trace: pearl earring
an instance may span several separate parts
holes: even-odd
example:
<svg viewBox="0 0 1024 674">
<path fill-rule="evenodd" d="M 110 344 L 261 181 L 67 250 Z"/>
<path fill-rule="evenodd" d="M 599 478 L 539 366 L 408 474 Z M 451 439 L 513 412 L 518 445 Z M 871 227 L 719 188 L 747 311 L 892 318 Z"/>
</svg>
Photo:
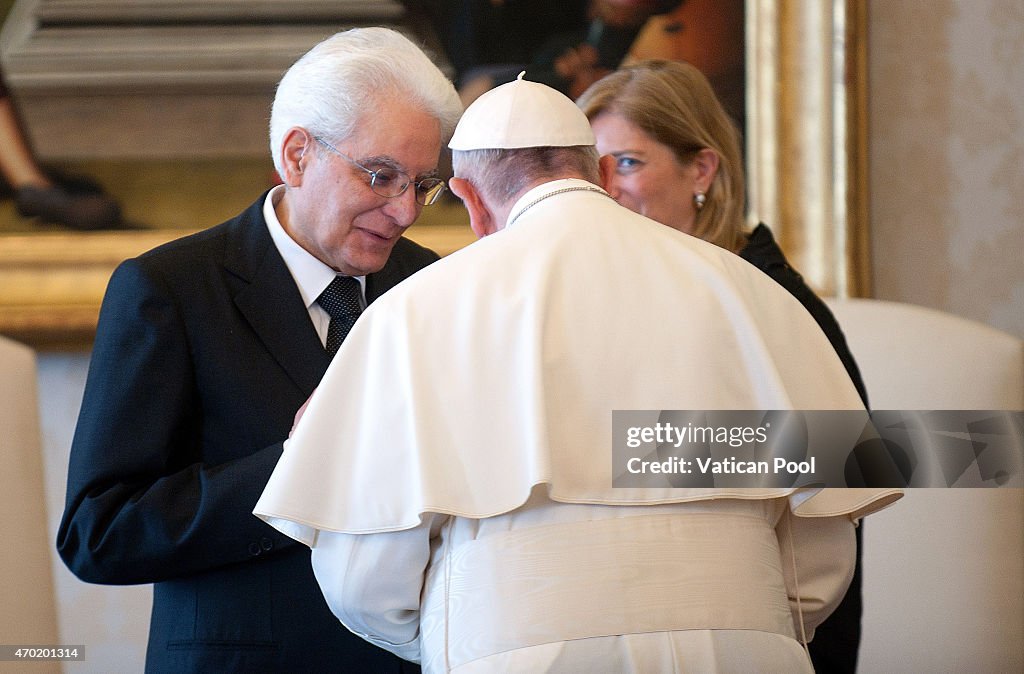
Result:
<svg viewBox="0 0 1024 674">
<path fill-rule="evenodd" d="M 706 202 L 706 197 L 705 193 L 701 191 L 698 191 L 694 193 L 693 199 L 696 210 L 698 211 L 702 210 Z"/>
</svg>

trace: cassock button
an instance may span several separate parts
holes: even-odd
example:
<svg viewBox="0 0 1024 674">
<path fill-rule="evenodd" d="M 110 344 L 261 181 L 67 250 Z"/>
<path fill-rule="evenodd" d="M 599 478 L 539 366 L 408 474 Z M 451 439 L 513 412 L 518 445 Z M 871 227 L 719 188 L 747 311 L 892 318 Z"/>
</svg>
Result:
<svg viewBox="0 0 1024 674">
<path fill-rule="evenodd" d="M 254 557 L 260 555 L 262 552 L 261 548 L 259 544 L 255 542 L 249 544 L 248 549 L 249 554 Z"/>
<path fill-rule="evenodd" d="M 263 551 L 269 551 L 273 549 L 273 541 L 267 537 L 263 537 L 260 541 L 260 546 Z"/>
</svg>

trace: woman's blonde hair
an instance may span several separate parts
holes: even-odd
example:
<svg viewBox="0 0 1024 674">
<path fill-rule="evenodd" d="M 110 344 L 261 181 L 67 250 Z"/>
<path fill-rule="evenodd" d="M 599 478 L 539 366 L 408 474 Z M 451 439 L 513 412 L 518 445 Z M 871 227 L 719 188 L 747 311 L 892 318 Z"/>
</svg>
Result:
<svg viewBox="0 0 1024 674">
<path fill-rule="evenodd" d="M 739 133 L 734 122 L 724 110 L 707 79 L 696 67 L 684 62 L 660 60 L 646 60 L 620 69 L 597 81 L 581 95 L 577 103 L 590 120 L 605 112 L 618 114 L 673 151 L 679 162 L 686 165 L 693 161 L 698 152 L 706 148 L 714 151 L 719 159 L 717 172 L 706 194 L 706 204 L 697 213 L 693 235 L 736 253 L 745 245 L 745 189 Z"/>
</svg>

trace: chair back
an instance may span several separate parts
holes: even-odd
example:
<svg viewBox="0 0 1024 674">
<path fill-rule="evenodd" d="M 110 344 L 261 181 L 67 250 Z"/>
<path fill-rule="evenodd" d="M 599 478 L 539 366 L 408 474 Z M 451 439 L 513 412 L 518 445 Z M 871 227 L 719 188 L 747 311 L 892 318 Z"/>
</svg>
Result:
<svg viewBox="0 0 1024 674">
<path fill-rule="evenodd" d="M 859 672 L 1024 671 L 1024 496 L 1024 488 L 979 488 L 975 489 L 908 489 L 905 498 L 889 509 L 867 518 L 864 530 L 863 571 L 863 632 L 858 668 Z M 870 299 L 828 300 L 864 378 L 872 408 L 896 410 L 1024 410 L 1024 341 L 983 324 L 924 307 Z"/>
<path fill-rule="evenodd" d="M 37 374 L 35 354 L 30 348 L 0 335 L 0 456 L 4 462 L 0 474 L 0 526 L 4 539 L 0 552 L 0 633 L 4 645 L 42 645 L 59 643 L 52 569 L 54 544 L 47 527 L 43 464 L 37 397 Z M 33 663 L 33 671 L 60 671 L 59 663 Z"/>
</svg>

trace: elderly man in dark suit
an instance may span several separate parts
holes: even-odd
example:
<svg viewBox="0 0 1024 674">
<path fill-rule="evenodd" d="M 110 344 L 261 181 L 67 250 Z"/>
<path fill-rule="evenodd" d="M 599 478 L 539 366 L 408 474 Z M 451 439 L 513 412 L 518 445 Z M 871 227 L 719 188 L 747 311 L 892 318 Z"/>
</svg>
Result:
<svg viewBox="0 0 1024 674">
<path fill-rule="evenodd" d="M 436 174 L 439 154 L 462 110 L 453 86 L 417 47 L 393 30 L 369 28 L 347 31 L 325 40 L 296 62 L 279 83 L 271 118 L 271 150 L 282 182 L 235 219 L 124 262 L 112 276 L 102 308 L 84 400 L 71 452 L 66 507 L 56 542 L 62 559 L 81 580 L 110 584 L 156 583 L 146 671 L 397 671 L 410 665 L 348 633 L 330 613 L 312 575 L 309 551 L 252 516 L 251 511 L 279 457 L 296 411 L 313 391 L 359 308 L 438 257 L 401 235 L 445 187 Z"/>
</svg>

